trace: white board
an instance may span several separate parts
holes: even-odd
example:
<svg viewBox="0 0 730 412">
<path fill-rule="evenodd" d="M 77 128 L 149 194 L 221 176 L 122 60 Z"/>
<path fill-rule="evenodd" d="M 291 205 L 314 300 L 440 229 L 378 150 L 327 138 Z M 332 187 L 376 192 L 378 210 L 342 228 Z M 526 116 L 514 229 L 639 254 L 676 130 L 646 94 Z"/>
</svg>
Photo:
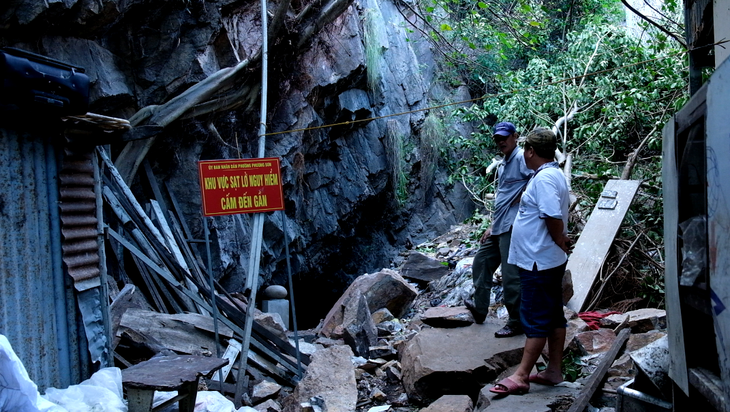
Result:
<svg viewBox="0 0 730 412">
<path fill-rule="evenodd" d="M 687 369 L 680 297 L 679 292 L 678 251 L 678 209 L 679 205 L 678 192 L 678 175 L 676 158 L 675 129 L 675 120 L 673 116 L 663 130 L 663 150 L 662 183 L 664 198 L 664 240 L 665 262 L 665 291 L 670 360 L 669 371 L 670 378 L 689 396 L 688 368 Z"/>
<path fill-rule="evenodd" d="M 615 192 L 615 207 L 611 209 L 605 209 L 601 208 L 602 203 L 609 203 L 614 200 L 611 196 L 599 199 L 584 228 L 568 260 L 567 269 L 571 271 L 574 294 L 566 306 L 576 312 L 582 311 L 585 301 L 604 262 L 611 245 L 640 184 L 639 180 L 609 180 L 604 188 L 604 192 Z"/>
</svg>

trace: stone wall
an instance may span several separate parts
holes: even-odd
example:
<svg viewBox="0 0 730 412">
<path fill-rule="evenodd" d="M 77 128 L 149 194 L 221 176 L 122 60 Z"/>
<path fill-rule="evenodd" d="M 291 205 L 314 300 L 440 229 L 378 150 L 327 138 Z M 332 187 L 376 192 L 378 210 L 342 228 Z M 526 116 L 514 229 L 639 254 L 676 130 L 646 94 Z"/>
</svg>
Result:
<svg viewBox="0 0 730 412">
<path fill-rule="evenodd" d="M 428 41 L 407 30 L 409 12 L 388 0 L 356 0 L 332 22 L 327 24 L 304 47 L 295 47 L 294 31 L 287 27 L 270 45 L 267 132 L 297 131 L 266 136 L 266 157 L 281 157 L 286 212 L 266 215 L 261 263 L 262 283 L 288 285 L 284 229 L 286 224 L 297 305 L 306 327 L 324 315 L 353 277 L 398 263 L 398 252 L 442 232 L 471 215 L 475 207 L 462 185 L 448 184 L 443 159 L 432 154 L 442 152 L 448 157 L 460 155 L 447 147 L 445 136 L 437 143 L 423 132 L 427 116 L 448 121 L 429 106 L 470 99 L 465 89 L 438 82 L 439 69 Z M 259 3 L 230 0 L 50 0 L 46 1 L 12 0 L 0 7 L 0 45 L 25 49 L 85 67 L 91 79 L 91 112 L 128 119 L 145 106 L 162 104 L 217 71 L 255 55 L 261 44 Z M 196 238 L 203 238 L 197 160 L 257 156 L 260 102 L 252 100 L 230 110 L 202 116 L 186 116 L 164 128 L 147 156 L 158 182 L 167 184 L 176 197 Z M 232 292 L 242 289 L 249 260 L 251 215 L 207 218 L 214 241 L 215 274 Z M 397 194 L 398 180 L 393 174 L 395 161 L 407 178 L 406 196 Z M 239 87 L 259 86 L 261 68 L 253 67 Z M 139 198 L 151 196 L 142 178 L 132 182 Z M 448 131 L 468 135 L 469 125 L 450 124 Z M 366 44 L 378 44 L 376 58 L 368 60 Z M 374 119 L 345 125 L 305 130 L 312 127 L 365 119 Z M 292 3 L 293 12 L 302 11 L 304 3 Z M 365 24 L 373 25 L 365 38 Z M 114 145 L 113 155 L 123 149 Z"/>
</svg>

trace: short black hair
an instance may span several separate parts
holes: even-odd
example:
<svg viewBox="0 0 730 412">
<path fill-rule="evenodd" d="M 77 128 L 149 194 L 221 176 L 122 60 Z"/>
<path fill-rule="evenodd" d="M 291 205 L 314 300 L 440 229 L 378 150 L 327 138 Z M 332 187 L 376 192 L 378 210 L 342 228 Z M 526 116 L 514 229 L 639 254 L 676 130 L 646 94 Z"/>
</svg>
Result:
<svg viewBox="0 0 730 412">
<path fill-rule="evenodd" d="M 555 157 L 555 148 L 551 148 L 542 146 L 538 147 L 539 146 L 534 146 L 527 142 L 524 142 L 524 150 L 528 150 L 530 147 L 534 150 L 536 155 L 540 157 L 545 159 L 549 159 L 553 160 Z"/>
</svg>

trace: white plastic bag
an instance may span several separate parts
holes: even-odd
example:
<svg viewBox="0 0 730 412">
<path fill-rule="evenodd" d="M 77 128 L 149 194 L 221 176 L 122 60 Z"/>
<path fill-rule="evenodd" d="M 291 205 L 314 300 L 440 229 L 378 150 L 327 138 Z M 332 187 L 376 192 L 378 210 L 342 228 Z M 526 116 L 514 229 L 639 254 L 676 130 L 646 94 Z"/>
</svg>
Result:
<svg viewBox="0 0 730 412">
<path fill-rule="evenodd" d="M 112 367 L 99 370 L 87 380 L 77 385 L 73 385 L 65 389 L 49 388 L 43 396 L 47 400 L 63 407 L 69 412 L 127 412 L 127 407 L 122 398 L 121 372 L 119 368 Z"/>
<path fill-rule="evenodd" d="M 227 398 L 220 393 L 215 391 L 198 391 L 194 409 L 195 412 L 244 412 L 248 410 L 236 410 L 235 405 Z M 156 407 L 177 395 L 177 391 L 168 392 L 156 391 L 154 395 L 153 406 Z M 165 412 L 179 412 L 178 404 L 176 403 L 171 406 L 164 409 Z M 250 408 L 254 411 L 257 410 Z"/>
</svg>

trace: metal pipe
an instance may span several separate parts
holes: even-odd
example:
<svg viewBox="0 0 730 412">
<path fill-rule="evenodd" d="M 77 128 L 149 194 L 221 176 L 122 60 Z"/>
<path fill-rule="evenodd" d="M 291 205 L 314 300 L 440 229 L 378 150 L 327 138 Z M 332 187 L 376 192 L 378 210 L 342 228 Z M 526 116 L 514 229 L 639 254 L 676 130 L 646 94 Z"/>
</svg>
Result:
<svg viewBox="0 0 730 412">
<path fill-rule="evenodd" d="M 203 216 L 203 223 L 206 243 L 206 247 L 208 264 L 211 295 L 212 314 L 214 323 L 214 328 L 216 351 L 216 355 L 219 359 L 221 357 L 219 340 L 218 317 L 218 311 L 216 303 L 215 282 L 213 272 L 211 252 L 210 249 L 209 232 L 207 220 L 205 216 Z M 223 393 L 223 382 L 222 369 L 218 370 L 220 392 Z"/>
<path fill-rule="evenodd" d="M 617 391 L 620 400 L 617 405 L 616 412 L 623 412 L 623 400 L 621 400 L 621 396 L 625 396 L 631 398 L 636 399 L 642 402 L 648 403 L 670 411 L 673 407 L 672 403 L 663 400 L 628 387 L 634 383 L 634 378 L 619 387 Z"/>
<path fill-rule="evenodd" d="M 54 306 L 56 318 L 56 335 L 60 378 L 62 387 L 66 387 L 72 384 L 70 353 L 71 348 L 69 336 L 69 330 L 67 306 L 66 298 L 67 294 L 63 269 L 60 220 L 60 212 L 57 206 L 59 201 L 57 163 L 53 146 L 46 151 L 45 158 L 45 168 L 38 166 L 35 170 L 46 170 L 45 178 L 48 196 L 50 215 L 51 269 L 53 275 L 54 291 Z"/>
<path fill-rule="evenodd" d="M 249 261 L 249 269 L 246 280 L 246 287 L 250 292 L 245 321 L 245 326 L 238 375 L 235 400 L 236 408 L 241 406 L 241 394 L 243 381 L 245 374 L 253 320 L 253 315 L 256 303 L 257 282 L 260 260 L 264 213 L 255 213 L 252 225 L 251 249 Z M 265 154 L 265 141 L 267 110 L 268 76 L 268 42 L 267 5 L 266 0 L 261 0 L 262 48 L 262 69 L 260 123 L 258 149 L 258 157 L 263 158 Z"/>
<path fill-rule="evenodd" d="M 289 240 L 288 236 L 286 214 L 284 210 L 281 211 L 282 217 L 282 223 L 285 241 L 285 251 L 287 268 L 289 287 L 289 292 L 291 304 L 295 342 L 298 377 L 301 379 L 303 375 L 301 364 L 301 359 L 299 345 L 297 320 L 294 297 L 294 292 L 291 267 L 290 263 Z"/>
<path fill-rule="evenodd" d="M 95 155 L 93 164 L 94 168 L 94 182 L 96 198 L 97 232 L 97 239 L 99 258 L 99 264 L 101 288 L 100 287 L 101 297 L 101 309 L 106 341 L 105 344 L 106 356 L 102 358 L 102 367 L 109 367 L 113 366 L 113 351 L 111 341 L 111 323 L 109 313 L 109 297 L 105 248 L 104 245 L 104 229 L 103 210 L 102 189 L 99 159 Z"/>
</svg>

